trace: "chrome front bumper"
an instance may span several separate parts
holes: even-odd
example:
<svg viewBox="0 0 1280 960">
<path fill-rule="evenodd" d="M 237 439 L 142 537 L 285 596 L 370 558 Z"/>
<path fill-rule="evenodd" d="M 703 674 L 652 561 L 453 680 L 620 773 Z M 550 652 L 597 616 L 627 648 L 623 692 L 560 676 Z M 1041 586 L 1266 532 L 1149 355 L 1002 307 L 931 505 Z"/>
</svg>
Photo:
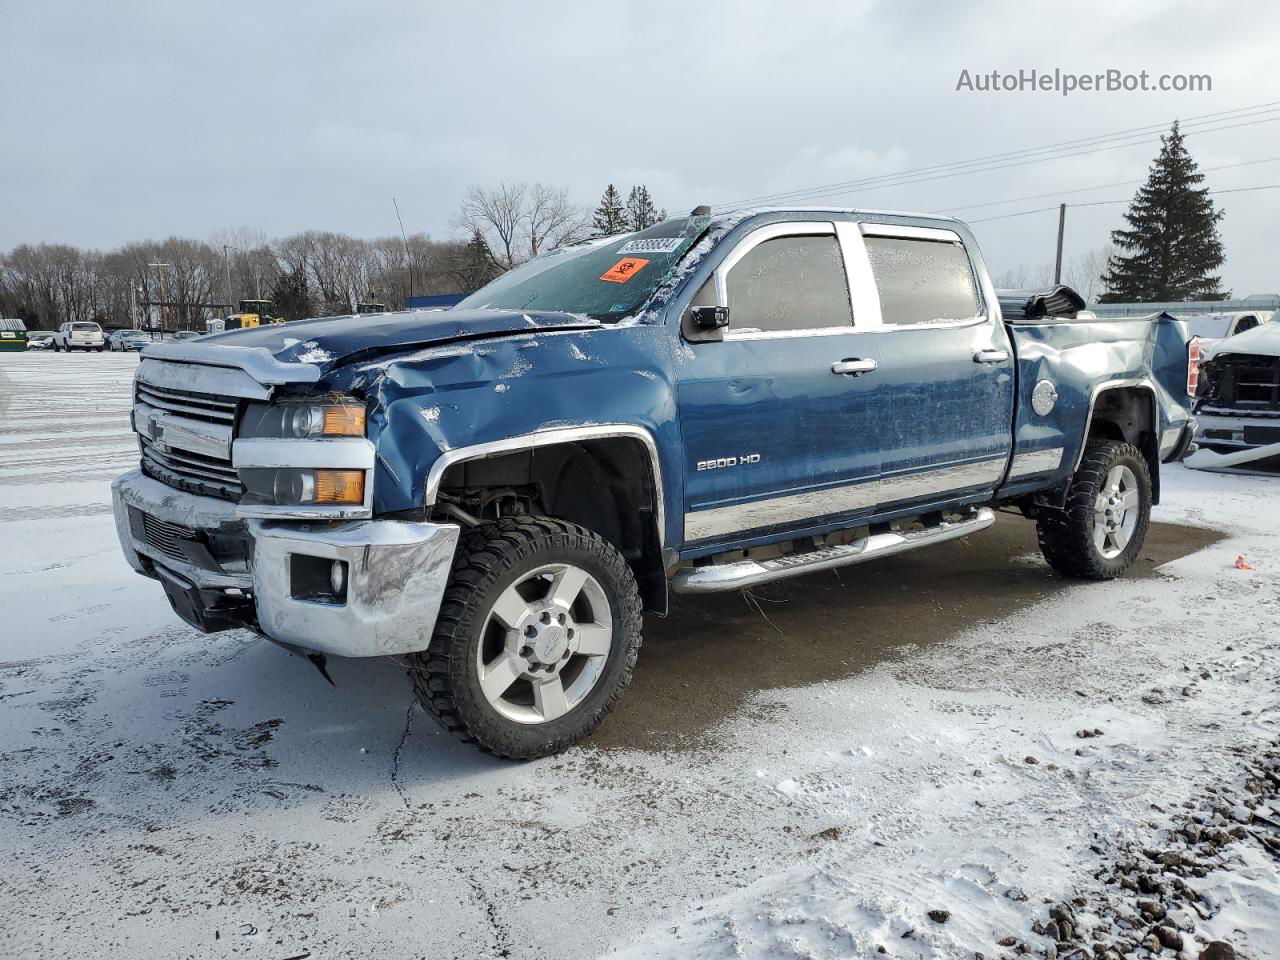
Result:
<svg viewBox="0 0 1280 960">
<path fill-rule="evenodd" d="M 1253 474 L 1275 476 L 1274 465 L 1269 469 L 1260 467 L 1258 462 L 1280 457 L 1280 419 L 1235 415 L 1228 413 L 1203 413 L 1199 415 L 1196 439 L 1199 449 L 1183 461 L 1189 468 L 1217 472 Z"/>
<path fill-rule="evenodd" d="M 322 653 L 351 657 L 395 655 L 425 650 L 429 645 L 460 532 L 457 525 L 383 520 L 312 522 L 239 519 L 234 503 L 185 493 L 133 471 L 112 484 L 116 527 L 126 559 L 136 571 L 162 581 L 176 612 L 203 630 L 245 626 L 277 642 Z M 173 542 L 154 543 L 138 535 L 129 507 L 165 524 L 195 531 L 197 541 L 212 535 L 249 538 L 245 563 L 213 564 L 176 559 Z M 299 597 L 293 558 L 346 563 L 345 596 L 339 601 Z"/>
</svg>

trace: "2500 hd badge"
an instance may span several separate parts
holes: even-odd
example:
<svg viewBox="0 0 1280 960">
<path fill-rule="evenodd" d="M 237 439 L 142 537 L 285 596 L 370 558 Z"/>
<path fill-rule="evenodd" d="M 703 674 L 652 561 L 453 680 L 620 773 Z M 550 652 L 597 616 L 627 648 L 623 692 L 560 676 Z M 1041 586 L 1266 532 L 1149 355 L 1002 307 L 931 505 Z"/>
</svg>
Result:
<svg viewBox="0 0 1280 960">
<path fill-rule="evenodd" d="M 742 465 L 755 464 L 761 462 L 761 455 L 757 453 L 744 455 L 740 457 L 732 457 L 701 461 L 697 461 L 696 466 L 697 471 L 720 469 Z"/>
</svg>

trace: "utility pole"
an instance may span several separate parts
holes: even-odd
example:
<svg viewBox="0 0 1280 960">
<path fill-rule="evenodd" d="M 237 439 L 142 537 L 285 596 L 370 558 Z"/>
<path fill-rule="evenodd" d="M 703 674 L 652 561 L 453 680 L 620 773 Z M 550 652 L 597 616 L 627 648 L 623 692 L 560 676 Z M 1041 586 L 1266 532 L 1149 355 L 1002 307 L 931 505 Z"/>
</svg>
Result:
<svg viewBox="0 0 1280 960">
<path fill-rule="evenodd" d="M 163 273 L 163 268 L 173 267 L 171 263 L 161 263 L 157 262 L 148 264 L 149 267 L 156 268 L 159 280 L 159 284 L 161 300 L 160 307 L 162 340 L 163 334 L 167 329 L 167 301 L 164 284 Z"/>
<path fill-rule="evenodd" d="M 229 258 L 229 254 L 230 244 L 223 244 L 224 257 L 226 297 L 229 310 L 233 303 L 232 294 L 231 276 Z"/>
<path fill-rule="evenodd" d="M 409 281 L 409 297 L 411 298 L 416 295 L 415 290 L 416 287 L 414 277 L 413 263 L 408 247 L 406 234 L 396 198 L 393 196 L 393 204 L 399 224 L 402 236 L 402 240 L 406 259 Z"/>
<path fill-rule="evenodd" d="M 1061 278 L 1062 266 L 1066 203 L 1061 203 L 1059 209 L 1059 215 L 1056 254 L 1054 276 L 1054 285 L 1061 284 Z"/>
</svg>

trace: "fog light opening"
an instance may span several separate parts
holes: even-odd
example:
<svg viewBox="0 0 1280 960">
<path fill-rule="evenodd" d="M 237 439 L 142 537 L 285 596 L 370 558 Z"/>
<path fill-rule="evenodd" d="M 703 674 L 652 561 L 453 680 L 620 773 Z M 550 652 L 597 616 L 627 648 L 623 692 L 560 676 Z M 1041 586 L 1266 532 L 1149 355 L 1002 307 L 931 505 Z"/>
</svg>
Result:
<svg viewBox="0 0 1280 960">
<path fill-rule="evenodd" d="M 302 554 L 290 554 L 291 594 L 292 599 L 327 604 L 342 605 L 346 603 L 348 582 L 348 565 L 346 561 Z"/>
</svg>

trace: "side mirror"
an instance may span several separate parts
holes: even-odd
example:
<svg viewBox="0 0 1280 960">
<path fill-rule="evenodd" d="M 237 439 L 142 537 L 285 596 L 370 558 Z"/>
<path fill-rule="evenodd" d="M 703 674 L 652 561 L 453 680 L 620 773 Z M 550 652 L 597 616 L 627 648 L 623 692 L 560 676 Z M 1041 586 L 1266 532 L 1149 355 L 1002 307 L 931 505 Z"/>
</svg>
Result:
<svg viewBox="0 0 1280 960">
<path fill-rule="evenodd" d="M 690 308 L 689 313 L 690 323 L 695 330 L 704 331 L 710 331 L 722 329 L 729 325 L 729 308 L 724 306 L 712 305 L 708 306 L 698 306 Z"/>
</svg>

